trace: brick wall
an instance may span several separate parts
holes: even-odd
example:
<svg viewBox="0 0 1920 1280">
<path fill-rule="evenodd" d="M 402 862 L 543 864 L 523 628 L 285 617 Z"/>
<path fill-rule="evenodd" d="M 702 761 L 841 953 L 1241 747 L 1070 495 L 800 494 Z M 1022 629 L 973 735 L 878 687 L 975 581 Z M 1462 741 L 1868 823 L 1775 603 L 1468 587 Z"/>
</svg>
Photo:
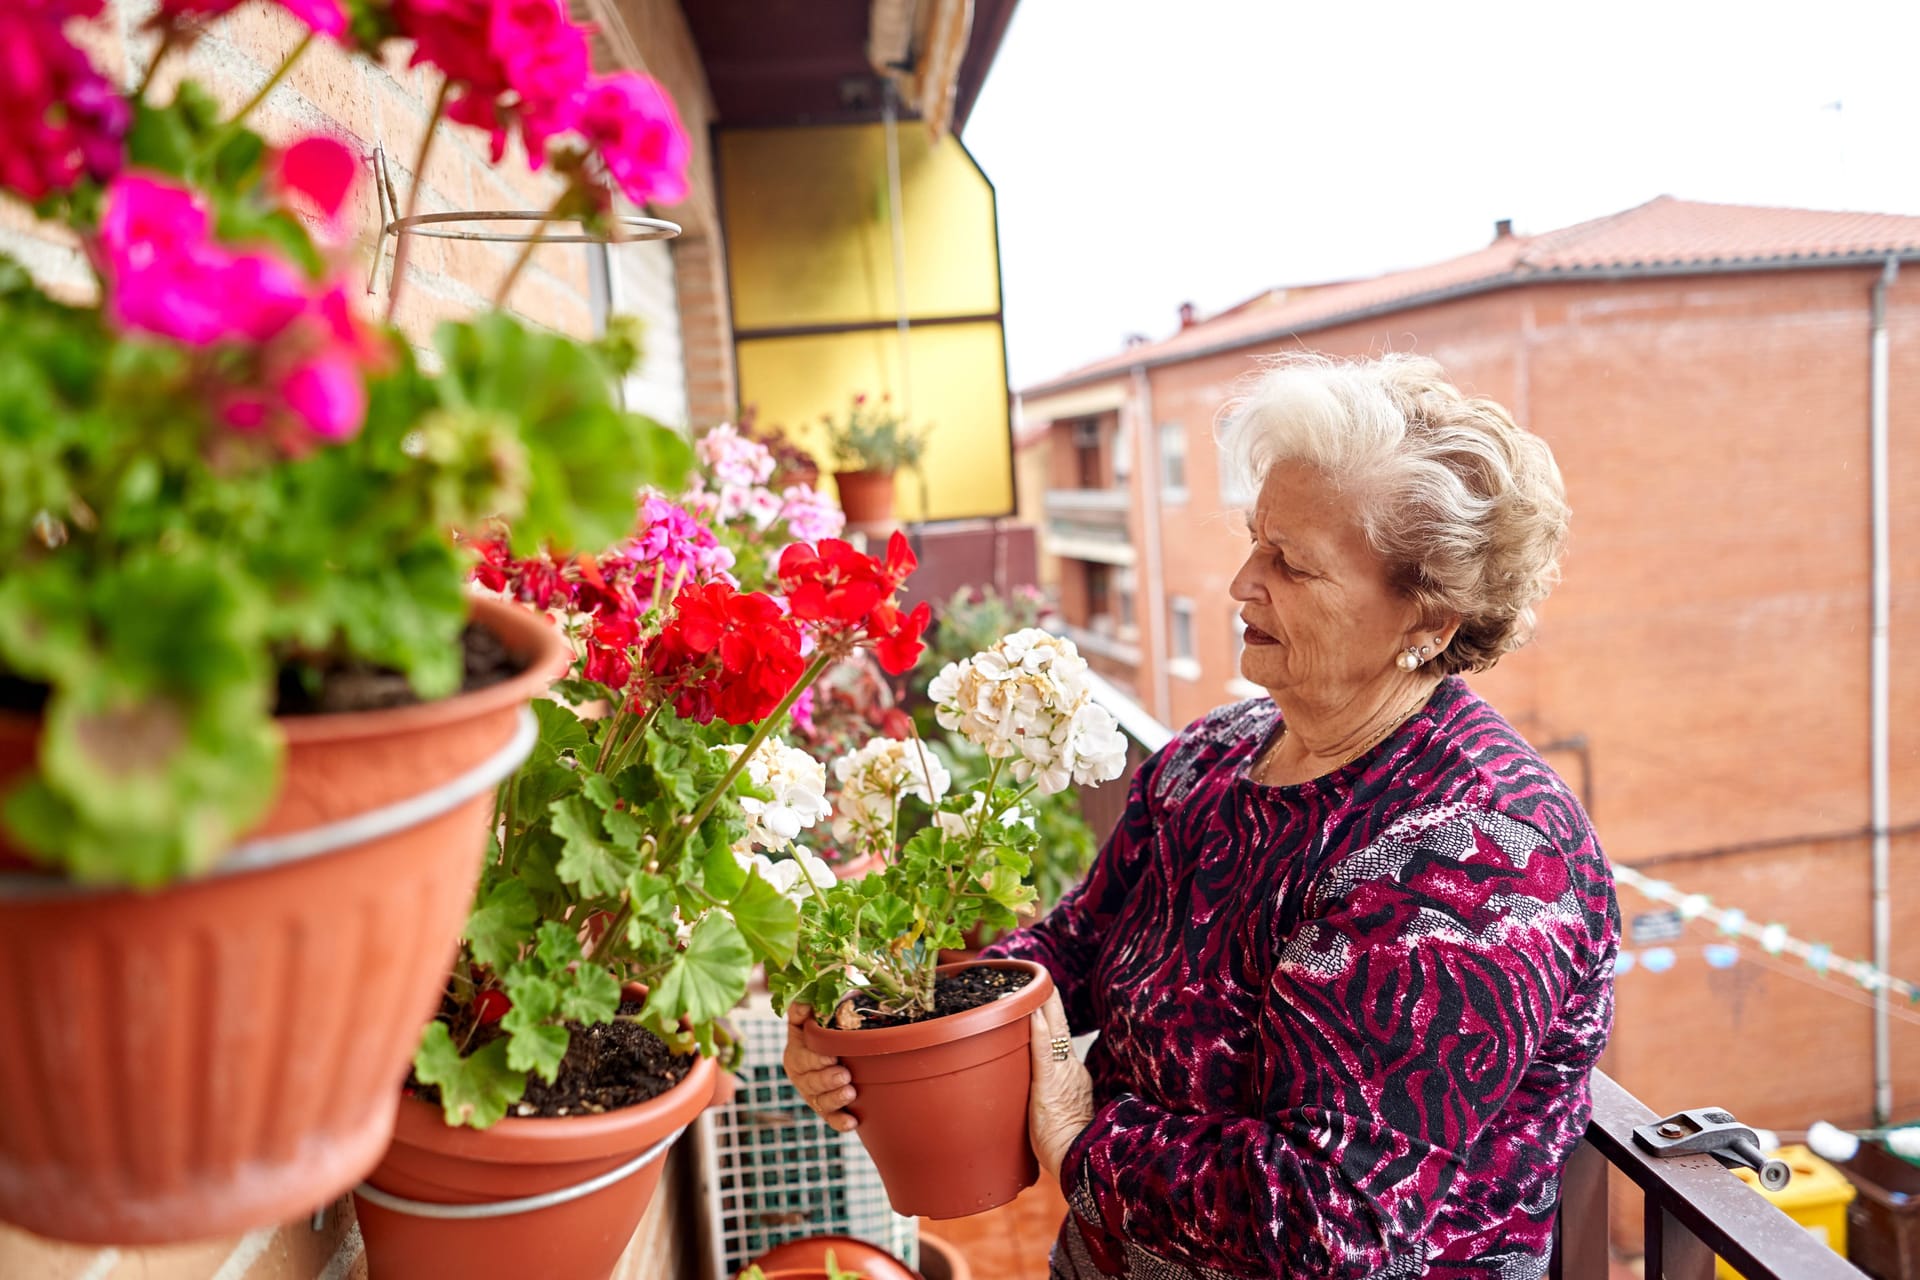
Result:
<svg viewBox="0 0 1920 1280">
<path fill-rule="evenodd" d="M 1343 356 L 1397 348 L 1435 355 L 1464 388 L 1499 399 L 1552 444 L 1568 484 L 1574 524 L 1563 584 L 1543 610 L 1539 641 L 1473 681 L 1537 745 L 1585 736 L 1595 822 L 1608 853 L 1854 957 L 1870 953 L 1868 822 L 1868 298 L 1877 271 L 1835 269 L 1533 287 L 1465 300 L 1301 337 L 1299 344 Z M 1707 931 L 1692 931 L 1672 971 L 1623 975 L 1609 1069 L 1659 1112 L 1713 1102 L 1767 1128 L 1799 1129 L 1815 1119 L 1866 1124 L 1871 1112 L 1871 1016 L 1861 993 L 1749 953 L 1731 969 L 1712 970 L 1698 958 Z M 1162 512 L 1166 593 L 1194 597 L 1201 676 L 1168 681 L 1176 726 L 1233 696 L 1231 579 L 1244 546 L 1240 523 L 1225 513 L 1211 433 L 1214 415 L 1260 354 L 1250 350 L 1151 371 L 1154 419 L 1187 426 L 1190 503 Z M 1905 276 L 1890 293 L 1894 583 L 1892 745 L 1894 826 L 1920 818 L 1920 421 L 1920 282 Z M 1894 839 L 1894 972 L 1920 977 L 1920 833 Z M 1920 1016 L 1896 1006 L 1892 1042 L 1897 1115 L 1920 1116 Z M 1559 750 L 1550 758 L 1577 786 L 1579 756 Z M 1142 686 L 1154 687 L 1154 658 L 1143 636 Z M 1657 908 L 1622 890 L 1628 918 Z"/>
<path fill-rule="evenodd" d="M 596 331 L 595 271 L 614 312 L 639 315 L 646 323 L 646 359 L 627 389 L 630 406 L 676 426 L 729 415 L 732 396 L 723 291 L 688 279 L 682 262 L 700 257 L 716 281 L 721 259 L 707 136 L 713 108 L 697 52 L 675 0 L 623 0 L 620 9 L 649 73 L 660 79 L 678 104 L 696 146 L 689 199 L 663 214 L 687 226 L 689 237 L 678 250 L 659 243 L 611 247 L 556 245 L 539 247 L 511 297 L 512 310 L 546 327 L 585 337 Z M 0 1225 L 0 1277 L 40 1280 L 206 1280 L 344 1280 L 367 1275 L 349 1207 L 316 1233 L 303 1221 L 243 1238 L 163 1249 L 98 1250 L 51 1244 Z M 340 138 L 365 156 L 382 147 L 402 203 L 415 184 L 414 164 L 437 82 L 392 55 L 384 68 L 351 57 L 319 41 L 253 116 L 251 124 L 272 142 L 320 131 Z M 217 23 L 187 57 L 172 56 L 154 81 L 162 101 L 184 75 L 198 79 L 231 110 L 252 96 L 298 41 L 303 29 L 278 8 L 248 3 Z M 487 305 L 520 246 L 414 238 L 398 322 L 411 340 L 422 345 L 439 320 L 466 316 Z M 427 163 L 419 210 L 545 209 L 557 191 L 550 177 L 530 173 L 516 145 L 497 167 L 489 162 L 484 136 L 444 127 Z M 691 1273 L 682 1178 L 667 1179 L 615 1280 L 659 1280 Z M 67 238 L 36 225 L 20 204 L 0 198 L 0 247 L 68 297 L 86 297 L 92 283 L 77 250 Z M 154 42 L 139 29 L 154 7 L 149 0 L 120 0 L 99 24 L 75 24 L 103 72 L 129 85 L 143 72 Z M 364 281 L 380 223 L 371 182 L 362 182 L 346 223 L 348 240 L 341 250 L 350 278 Z M 729 408 L 716 415 L 711 385 L 689 375 L 709 371 L 695 361 L 717 349 L 727 356 L 721 397 Z M 375 295 L 355 293 L 371 316 L 385 311 L 391 240 Z M 691 310 L 690 333 L 682 343 L 682 306 Z"/>
</svg>

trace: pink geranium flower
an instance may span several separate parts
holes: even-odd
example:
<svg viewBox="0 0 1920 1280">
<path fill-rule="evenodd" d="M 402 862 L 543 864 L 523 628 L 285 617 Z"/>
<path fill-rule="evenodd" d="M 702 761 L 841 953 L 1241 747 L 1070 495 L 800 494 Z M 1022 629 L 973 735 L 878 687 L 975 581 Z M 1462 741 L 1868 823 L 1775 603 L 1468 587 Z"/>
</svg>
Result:
<svg viewBox="0 0 1920 1280">
<path fill-rule="evenodd" d="M 653 79 L 628 70 L 596 79 L 587 90 L 580 109 L 579 130 L 601 156 L 609 174 L 629 199 L 640 205 L 655 200 L 672 205 L 687 195 L 686 168 L 691 155 L 691 145 L 673 102 Z"/>
<path fill-rule="evenodd" d="M 112 86 L 67 37 L 63 27 L 69 18 L 98 16 L 102 0 L 25 0 L 0 6 L 0 186 L 35 202 L 72 187 L 83 175 L 104 181 L 119 169 L 123 155 L 122 140 L 131 122 L 130 110 Z"/>
<path fill-rule="evenodd" d="M 417 41 L 412 63 L 436 65 L 457 88 L 446 113 L 451 119 L 489 131 L 493 161 L 503 158 L 510 126 L 517 121 L 533 168 L 544 164 L 546 142 L 552 135 L 572 129 L 591 66 L 586 31 L 569 18 L 563 0 L 396 0 L 393 14 L 400 30 Z"/>
<path fill-rule="evenodd" d="M 313 135 L 296 141 L 279 154 L 277 165 L 278 178 L 282 187 L 305 198 L 328 223 L 337 224 L 359 176 L 361 164 L 355 152 L 336 139 L 323 135 Z"/>
<path fill-rule="evenodd" d="M 282 380 L 279 389 L 290 411 L 301 420 L 314 435 L 324 440 L 336 441 L 349 438 L 358 433 L 365 419 L 366 394 L 361 371 L 353 361 L 338 349 L 330 349 L 297 367 Z"/>
</svg>

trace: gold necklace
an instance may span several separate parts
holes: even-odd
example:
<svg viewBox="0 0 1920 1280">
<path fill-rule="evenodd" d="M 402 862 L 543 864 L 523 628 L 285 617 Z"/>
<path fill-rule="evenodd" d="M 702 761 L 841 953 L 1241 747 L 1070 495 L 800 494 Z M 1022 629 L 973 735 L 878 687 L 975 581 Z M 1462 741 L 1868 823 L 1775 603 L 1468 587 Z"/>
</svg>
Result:
<svg viewBox="0 0 1920 1280">
<path fill-rule="evenodd" d="M 1391 720 L 1370 739 L 1340 762 L 1336 769 L 1343 768 L 1378 745 L 1421 709 L 1431 697 L 1432 690 L 1428 689 L 1407 709 Z M 1289 728 L 1283 721 L 1279 733 L 1258 762 L 1254 771 L 1256 775 L 1271 774 L 1272 762 L 1277 758 Z"/>
</svg>

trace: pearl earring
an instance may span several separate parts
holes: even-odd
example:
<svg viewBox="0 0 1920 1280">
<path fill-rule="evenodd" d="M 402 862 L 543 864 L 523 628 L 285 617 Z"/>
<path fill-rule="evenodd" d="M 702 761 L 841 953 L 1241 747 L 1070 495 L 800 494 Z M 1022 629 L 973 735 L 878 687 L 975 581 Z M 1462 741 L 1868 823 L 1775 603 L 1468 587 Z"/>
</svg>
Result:
<svg viewBox="0 0 1920 1280">
<path fill-rule="evenodd" d="M 1421 661 L 1419 651 L 1410 647 L 1397 656 L 1396 662 L 1398 667 L 1404 671 L 1411 672 L 1418 668 Z"/>
</svg>

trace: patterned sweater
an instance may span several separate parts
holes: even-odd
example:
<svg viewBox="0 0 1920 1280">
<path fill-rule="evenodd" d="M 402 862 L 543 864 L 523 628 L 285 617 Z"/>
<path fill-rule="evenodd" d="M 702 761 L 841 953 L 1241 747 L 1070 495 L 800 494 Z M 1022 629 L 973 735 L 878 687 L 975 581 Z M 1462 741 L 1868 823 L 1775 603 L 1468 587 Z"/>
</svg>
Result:
<svg viewBox="0 0 1920 1280">
<path fill-rule="evenodd" d="M 1212 1280 L 1216 1277 L 1538 1277 L 1545 1273 L 1561 1168 L 1590 1115 L 1589 1077 L 1610 1032 L 1618 916 L 1609 868 L 1577 799 L 1507 723 L 1455 677 L 1388 739 L 1341 770 L 1295 787 L 1256 784 L 1247 771 L 1280 722 L 1267 698 L 1219 709 L 1195 723 L 1137 771 L 1125 815 L 1086 878 L 1045 918 L 987 951 L 1041 962 L 1057 982 L 1074 1032 L 1100 1031 L 1089 1059 L 1097 1110 L 1061 1167 L 1071 1211 L 1052 1254 L 1056 1279 Z"/>
</svg>

